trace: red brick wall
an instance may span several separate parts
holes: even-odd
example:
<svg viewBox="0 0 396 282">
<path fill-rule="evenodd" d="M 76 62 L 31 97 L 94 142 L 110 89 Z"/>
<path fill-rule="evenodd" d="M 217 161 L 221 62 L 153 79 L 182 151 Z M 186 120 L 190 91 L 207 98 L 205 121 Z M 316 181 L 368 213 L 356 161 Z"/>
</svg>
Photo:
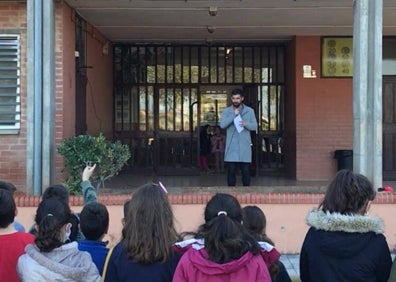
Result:
<svg viewBox="0 0 396 282">
<path fill-rule="evenodd" d="M 56 4 L 56 18 L 55 16 L 56 34 L 55 36 L 56 40 L 56 67 L 56 74 L 55 83 L 56 87 L 55 116 L 55 147 L 59 145 L 63 138 L 68 138 L 74 135 L 75 121 L 75 56 L 74 52 L 75 48 L 75 27 L 73 10 L 66 4 L 63 2 Z M 63 181 L 64 177 L 62 170 L 64 166 L 63 157 L 57 153 L 55 153 L 55 182 L 60 183 Z"/>
<path fill-rule="evenodd" d="M 18 190 L 22 191 L 26 190 L 26 121 L 26 45 L 26 3 L 0 3 L 0 25 L 1 33 L 18 34 L 22 37 L 20 37 L 21 65 L 21 128 L 19 134 L 5 135 L 0 135 L 0 179 L 9 181 L 15 184 Z"/>
<path fill-rule="evenodd" d="M 0 28 L 4 34 L 9 29 L 11 34 L 21 34 L 21 129 L 19 134 L 11 135 L 0 135 L 0 179 L 9 181 L 15 184 L 18 190 L 22 192 L 26 192 L 26 114 L 27 107 L 26 90 L 26 30 L 27 26 L 26 21 L 26 3 L 0 3 Z M 57 146 L 63 138 L 72 136 L 74 132 L 74 92 L 75 85 L 74 56 L 74 24 L 72 20 L 72 10 L 65 3 L 57 3 L 55 13 L 55 23 L 56 27 L 55 36 L 55 103 L 55 142 Z M 63 167 L 63 159 L 57 152 L 55 155 L 55 182 L 60 183 L 63 178 L 61 171 Z"/>
<path fill-rule="evenodd" d="M 295 41 L 296 55 L 295 72 L 296 82 L 295 86 L 296 104 L 296 178 L 299 180 L 322 180 L 329 179 L 336 173 L 336 162 L 334 158 L 334 151 L 338 149 L 352 149 L 353 135 L 352 78 L 333 79 L 331 78 L 321 78 L 320 65 L 321 52 L 320 43 L 320 37 L 316 36 L 314 37 L 296 37 Z M 311 65 L 314 70 L 316 70 L 317 78 L 303 78 L 303 65 Z"/>
<path fill-rule="evenodd" d="M 58 98 L 63 100 L 59 105 L 59 114 L 63 115 L 63 119 L 68 122 L 60 121 L 63 123 L 62 136 L 66 138 L 73 136 L 75 132 L 75 30 L 74 11 L 66 4 L 62 4 L 57 11 L 59 17 L 59 21 L 57 21 L 59 33 L 57 37 L 57 48 L 59 48 L 59 58 L 61 62 L 61 68 L 57 73 L 61 74 L 61 78 L 58 82 L 60 87 L 58 92 L 63 94 Z"/>
</svg>

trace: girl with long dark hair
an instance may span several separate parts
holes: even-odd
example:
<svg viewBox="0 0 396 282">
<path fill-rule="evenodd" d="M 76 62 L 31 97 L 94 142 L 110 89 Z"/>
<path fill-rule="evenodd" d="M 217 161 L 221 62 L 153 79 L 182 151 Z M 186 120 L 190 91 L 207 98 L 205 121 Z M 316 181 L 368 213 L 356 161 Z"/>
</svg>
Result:
<svg viewBox="0 0 396 282">
<path fill-rule="evenodd" d="M 166 194 L 166 188 L 161 184 L 147 184 L 140 187 L 133 195 L 128 205 L 127 213 L 125 215 L 125 223 L 122 233 L 122 239 L 120 243 L 116 245 L 111 254 L 105 275 L 105 281 L 110 281 L 114 282 L 118 281 L 167 282 L 172 280 L 173 274 L 177 264 L 180 258 L 180 254 L 175 253 L 172 249 L 172 245 L 178 240 L 178 236 L 174 226 L 173 213 Z"/>
</svg>

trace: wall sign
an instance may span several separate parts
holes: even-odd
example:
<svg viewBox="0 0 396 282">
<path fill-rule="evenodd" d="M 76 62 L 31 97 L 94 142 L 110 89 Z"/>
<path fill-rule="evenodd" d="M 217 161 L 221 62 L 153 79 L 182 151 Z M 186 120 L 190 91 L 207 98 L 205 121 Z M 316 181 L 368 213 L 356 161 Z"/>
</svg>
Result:
<svg viewBox="0 0 396 282">
<path fill-rule="evenodd" d="M 322 43 L 321 53 L 322 58 L 321 63 L 321 77 L 353 77 L 353 37 L 322 37 Z"/>
</svg>

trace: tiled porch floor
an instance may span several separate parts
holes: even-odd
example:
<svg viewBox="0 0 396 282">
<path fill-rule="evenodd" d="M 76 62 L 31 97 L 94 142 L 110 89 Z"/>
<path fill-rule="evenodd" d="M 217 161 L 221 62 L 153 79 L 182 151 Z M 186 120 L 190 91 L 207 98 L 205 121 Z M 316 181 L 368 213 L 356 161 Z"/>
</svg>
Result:
<svg viewBox="0 0 396 282">
<path fill-rule="evenodd" d="M 193 175 L 171 176 L 168 175 L 164 176 L 152 174 L 123 173 L 116 176 L 105 183 L 105 187 L 101 192 L 105 193 L 118 194 L 130 193 L 139 186 L 148 183 L 161 181 L 168 189 L 170 194 L 194 193 L 217 192 L 250 193 L 248 192 L 277 193 L 323 193 L 329 181 L 327 180 L 299 181 L 282 177 L 257 176 L 251 178 L 251 187 L 243 187 L 241 183 L 240 176 L 237 176 L 237 187 L 228 187 L 226 183 L 226 173 Z M 384 185 L 389 185 L 396 188 L 396 181 L 384 181 Z"/>
<path fill-rule="evenodd" d="M 153 174 L 149 175 L 128 173 L 122 173 L 105 183 L 105 188 L 101 192 L 116 194 L 133 192 L 134 189 L 146 183 L 161 181 L 168 189 L 170 193 L 174 194 L 185 193 L 219 192 L 220 191 L 224 192 L 228 191 L 233 192 L 249 192 L 278 193 L 320 193 L 324 191 L 328 181 L 299 181 L 288 179 L 284 177 L 273 177 L 263 176 L 251 177 L 251 187 L 243 187 L 241 183 L 240 176 L 237 176 L 237 187 L 228 187 L 226 183 L 226 173 L 176 176 L 161 176 Z"/>
<path fill-rule="evenodd" d="M 281 259 L 280 259 L 285 266 L 286 269 L 289 275 L 292 279 L 292 281 L 300 281 L 299 276 L 299 254 L 282 254 Z"/>
</svg>

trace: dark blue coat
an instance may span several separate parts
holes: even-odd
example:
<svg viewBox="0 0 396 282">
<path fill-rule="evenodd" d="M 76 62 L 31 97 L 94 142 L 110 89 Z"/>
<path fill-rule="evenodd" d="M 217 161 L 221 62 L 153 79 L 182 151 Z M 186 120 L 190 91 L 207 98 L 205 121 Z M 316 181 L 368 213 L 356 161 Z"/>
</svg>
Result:
<svg viewBox="0 0 396 282">
<path fill-rule="evenodd" d="M 339 281 L 386 282 L 389 276 L 392 262 L 388 245 L 382 232 L 383 228 L 383 222 L 379 219 L 361 215 L 343 215 L 336 213 L 327 213 L 317 210 L 310 213 L 307 219 L 308 224 L 311 226 L 306 235 L 300 254 L 300 277 L 302 282 L 314 281 L 329 282 Z"/>
<path fill-rule="evenodd" d="M 123 251 L 123 246 L 122 242 L 115 246 L 109 261 L 105 278 L 106 282 L 128 281 L 129 282 L 171 282 L 173 277 L 174 272 L 181 256 L 180 254 L 175 253 L 171 260 L 163 263 L 161 262 L 157 262 L 150 264 L 136 263 L 129 259 Z"/>
</svg>

